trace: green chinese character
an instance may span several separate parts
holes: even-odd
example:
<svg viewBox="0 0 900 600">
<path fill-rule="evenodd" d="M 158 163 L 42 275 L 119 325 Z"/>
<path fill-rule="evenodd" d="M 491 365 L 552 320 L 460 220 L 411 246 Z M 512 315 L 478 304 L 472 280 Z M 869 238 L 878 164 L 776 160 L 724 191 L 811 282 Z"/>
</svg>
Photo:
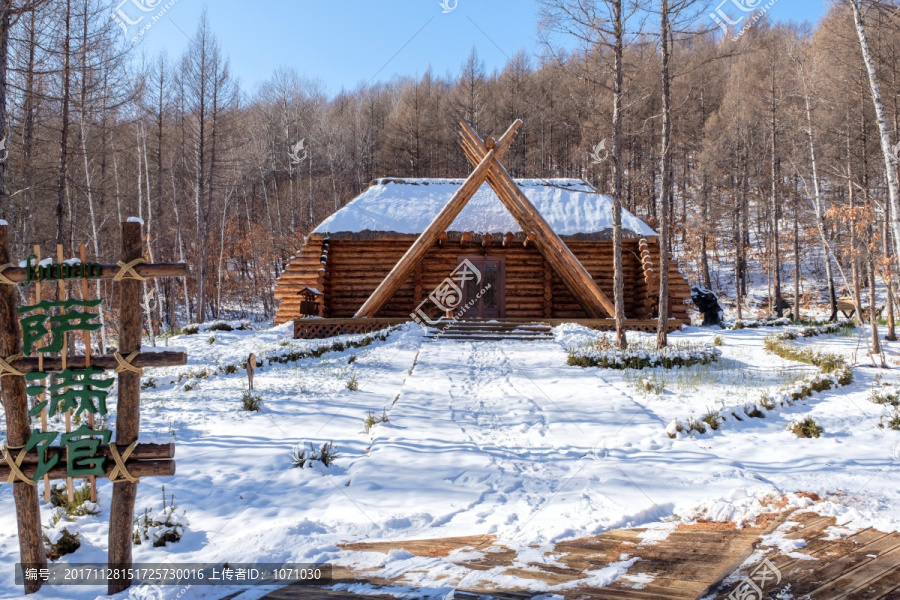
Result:
<svg viewBox="0 0 900 600">
<path fill-rule="evenodd" d="M 30 397 L 37 397 L 44 393 L 47 389 L 45 385 L 31 385 L 26 388 L 26 394 Z M 25 378 L 27 382 L 41 381 L 47 378 L 49 374 L 42 372 L 30 372 L 25 374 Z M 36 404 L 29 412 L 29 416 L 34 417 L 38 416 L 44 408 L 48 406 L 48 401 L 44 400 Z"/>
<path fill-rule="evenodd" d="M 58 464 L 60 458 L 58 453 L 48 460 L 47 457 L 47 451 L 55 440 L 58 434 L 55 432 L 49 432 L 43 433 L 35 428 L 24 449 L 26 453 L 37 448 L 38 461 L 38 465 L 35 473 L 33 477 L 33 481 L 38 481 L 54 467 Z"/>
<path fill-rule="evenodd" d="M 54 302 L 46 300 L 34 305 L 17 308 L 18 314 L 25 314 L 39 310 L 46 314 L 37 314 L 22 318 L 20 322 L 23 330 L 24 354 L 30 355 L 36 343 L 49 334 L 53 334 L 51 342 L 37 351 L 44 354 L 55 354 L 60 352 L 63 347 L 65 333 L 75 331 L 97 331 L 102 325 L 91 321 L 99 317 L 98 313 L 81 312 L 73 309 L 97 307 L 102 303 L 102 299 L 84 301 L 75 299 L 70 299 L 62 302 Z M 54 309 L 65 311 L 52 316 L 48 314 Z M 46 326 L 48 319 L 50 323 L 50 331 Z"/>
<path fill-rule="evenodd" d="M 94 375 L 103 374 L 102 370 L 91 367 L 83 370 L 66 369 L 58 375 L 59 383 L 52 385 L 48 388 L 52 396 L 51 416 L 57 412 L 65 412 L 72 409 L 77 409 L 75 414 L 78 415 L 85 411 L 95 414 L 107 415 L 107 409 L 106 400 L 109 392 L 104 391 L 113 385 L 115 379 L 94 379 Z"/>
<path fill-rule="evenodd" d="M 32 352 L 33 346 L 49 333 L 45 325 L 49 317 L 44 314 L 36 314 L 21 319 L 20 321 L 23 332 L 24 353 L 29 356 Z"/>
<path fill-rule="evenodd" d="M 101 444 L 108 444 L 113 433 L 108 430 L 94 430 L 83 424 L 81 427 L 70 433 L 62 434 L 61 438 L 67 452 L 67 477 L 76 478 L 91 476 L 101 476 L 105 474 L 104 466 L 106 458 L 97 454 Z M 92 437 L 87 436 L 100 436 L 100 438 Z"/>
</svg>

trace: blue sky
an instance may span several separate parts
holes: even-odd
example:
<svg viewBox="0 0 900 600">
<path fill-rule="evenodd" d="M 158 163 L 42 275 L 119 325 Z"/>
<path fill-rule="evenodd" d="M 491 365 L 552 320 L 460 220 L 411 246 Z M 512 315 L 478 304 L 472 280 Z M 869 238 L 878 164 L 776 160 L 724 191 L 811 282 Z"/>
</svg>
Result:
<svg viewBox="0 0 900 600">
<path fill-rule="evenodd" d="M 233 71 L 240 79 L 244 90 L 250 93 L 279 66 L 292 67 L 308 77 L 321 79 L 331 94 L 343 88 L 352 89 L 369 81 L 387 80 L 397 74 L 415 76 L 431 67 L 435 74 L 456 73 L 474 45 L 489 71 L 503 66 L 509 56 L 521 49 L 534 53 L 538 51 L 536 36 L 537 6 L 536 0 L 458 0 L 457 9 L 445 14 L 437 0 L 210 0 L 126 0 L 119 8 L 131 21 L 146 13 L 142 25 L 171 2 L 173 6 L 140 37 L 140 46 L 150 55 L 166 48 L 171 57 L 180 55 L 188 42 L 186 35 L 194 34 L 202 9 L 207 8 L 212 29 L 231 61 Z M 777 0 L 768 13 L 773 19 L 815 22 L 826 9 L 826 0 Z M 155 7 L 153 12 L 141 13 L 131 2 Z M 141 26 L 130 27 L 130 36 Z M 451 7 L 456 0 L 445 0 Z"/>
</svg>

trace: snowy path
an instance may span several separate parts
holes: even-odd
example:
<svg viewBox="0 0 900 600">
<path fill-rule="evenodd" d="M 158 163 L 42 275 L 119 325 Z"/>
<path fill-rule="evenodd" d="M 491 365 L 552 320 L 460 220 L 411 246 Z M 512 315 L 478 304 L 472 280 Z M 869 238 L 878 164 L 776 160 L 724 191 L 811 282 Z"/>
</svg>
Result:
<svg viewBox="0 0 900 600">
<path fill-rule="evenodd" d="M 368 457 L 358 459 L 350 469 L 352 484 L 347 492 L 360 496 L 359 502 L 378 509 L 387 538 L 401 528 L 407 536 L 477 535 L 494 532 L 507 545 L 546 543 L 561 536 L 605 530 L 611 527 L 655 520 L 672 513 L 671 480 L 657 489 L 653 471 L 672 467 L 672 442 L 664 433 L 665 423 L 649 410 L 602 379 L 596 370 L 565 366 L 565 350 L 553 342 L 437 343 L 423 344 L 416 367 L 391 413 L 391 425 L 380 429 Z M 696 469 L 685 485 L 723 486 L 721 491 L 758 483 L 738 466 L 701 449 L 683 449 L 673 457 L 687 472 Z"/>
</svg>

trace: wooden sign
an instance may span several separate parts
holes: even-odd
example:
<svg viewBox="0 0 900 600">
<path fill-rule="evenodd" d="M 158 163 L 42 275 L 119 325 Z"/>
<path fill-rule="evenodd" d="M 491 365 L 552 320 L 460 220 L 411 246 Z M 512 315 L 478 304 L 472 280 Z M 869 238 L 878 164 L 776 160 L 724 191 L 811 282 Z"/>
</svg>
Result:
<svg viewBox="0 0 900 600">
<path fill-rule="evenodd" d="M 250 391 L 254 390 L 253 389 L 253 385 L 255 370 L 257 363 L 257 359 L 255 354 L 251 353 L 248 358 L 246 366 L 248 377 L 248 386 Z"/>
<path fill-rule="evenodd" d="M 137 487 L 140 478 L 175 475 L 174 444 L 139 444 L 141 369 L 147 367 L 185 365 L 188 357 L 181 352 L 141 353 L 141 282 L 148 277 L 188 276 L 185 264 L 148 264 L 142 257 L 142 223 L 131 220 L 122 224 L 122 260 L 115 265 L 85 262 L 83 247 L 80 260 L 63 261 L 62 246 L 57 248 L 57 263 L 42 263 L 38 247 L 21 268 L 10 263 L 7 226 L 0 223 L 0 380 L 8 430 L 0 462 L 0 482 L 13 484 L 22 564 L 40 568 L 48 564 L 43 543 L 37 489 L 43 479 L 45 499 L 49 499 L 50 479 L 66 479 L 71 501 L 74 478 L 88 478 L 92 486 L 92 499 L 96 500 L 95 478 L 105 478 L 113 482 L 109 532 L 109 568 L 126 569 L 132 565 L 132 528 Z M 119 350 L 110 355 L 91 356 L 90 333 L 102 327 L 98 321 L 103 299 L 89 299 L 87 279 L 111 279 L 119 284 Z M 116 377 L 104 377 L 108 370 L 118 377 L 117 417 L 115 431 L 95 427 L 94 415 L 108 415 L 107 399 Z M 34 284 L 34 300 L 29 306 L 17 306 L 18 293 L 13 286 Z M 68 335 L 83 335 L 84 356 L 68 356 Z M 50 280 L 59 285 L 56 300 L 43 300 L 41 285 Z M 110 579 L 108 590 L 112 595 L 130 587 L 130 578 Z M 69 298 L 66 280 L 81 279 L 81 298 Z M 49 417 L 64 416 L 65 432 L 49 430 Z M 40 589 L 41 581 L 27 581 L 24 592 L 33 593 Z M 73 429 L 73 419 L 81 425 Z M 41 425 L 33 429 L 34 419 Z"/>
</svg>

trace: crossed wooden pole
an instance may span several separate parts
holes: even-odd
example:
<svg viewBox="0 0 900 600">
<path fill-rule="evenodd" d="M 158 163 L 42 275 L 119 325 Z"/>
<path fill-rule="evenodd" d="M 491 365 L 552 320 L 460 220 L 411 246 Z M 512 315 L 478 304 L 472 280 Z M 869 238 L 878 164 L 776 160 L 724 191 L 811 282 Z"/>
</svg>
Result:
<svg viewBox="0 0 900 600">
<path fill-rule="evenodd" d="M 372 318 L 400 288 L 439 238 L 453 222 L 484 182 L 488 183 L 528 237 L 533 236 L 537 248 L 553 270 L 561 277 L 568 289 L 591 318 L 605 318 L 615 314 L 614 305 L 599 287 L 588 272 L 528 199 L 500 162 L 514 141 L 523 122 L 517 119 L 498 141 L 490 139 L 485 143 L 468 123 L 460 123 L 461 144 L 466 157 L 475 168 L 443 208 L 357 312 L 355 318 Z"/>
</svg>

